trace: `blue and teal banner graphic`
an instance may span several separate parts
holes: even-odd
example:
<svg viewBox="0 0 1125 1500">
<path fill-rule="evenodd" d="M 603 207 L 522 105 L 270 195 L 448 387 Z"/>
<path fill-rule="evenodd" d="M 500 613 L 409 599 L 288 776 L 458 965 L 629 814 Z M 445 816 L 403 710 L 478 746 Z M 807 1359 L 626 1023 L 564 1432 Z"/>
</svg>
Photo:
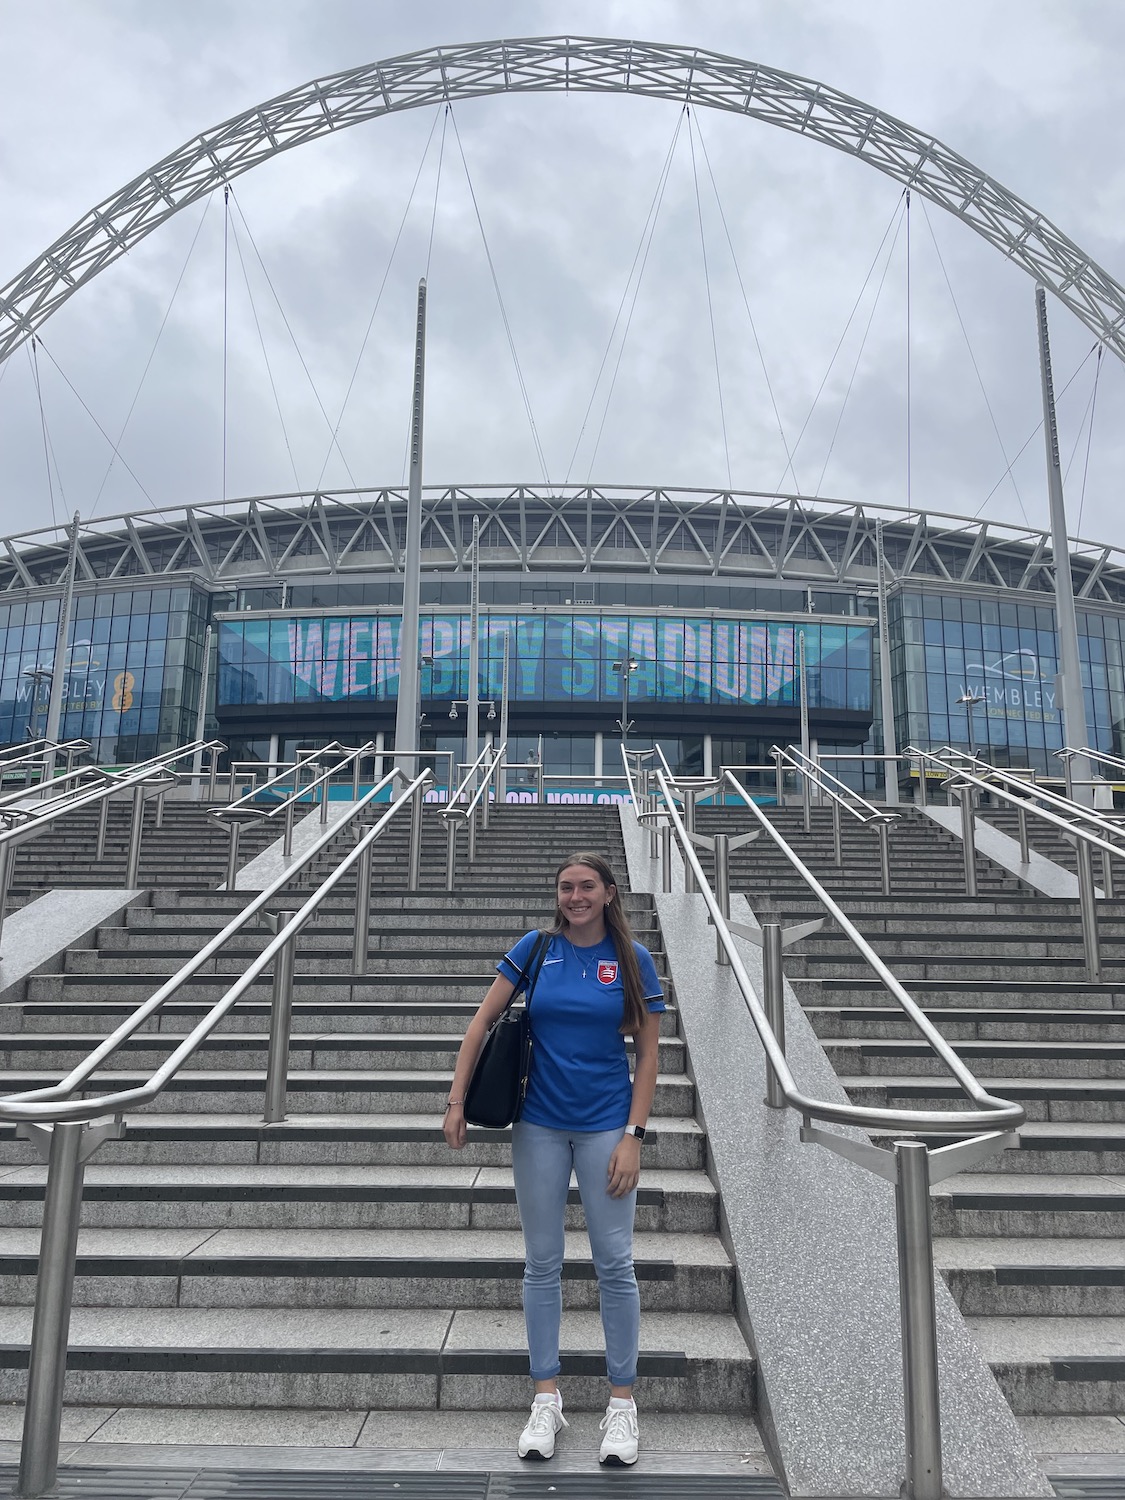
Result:
<svg viewBox="0 0 1125 1500">
<path fill-rule="evenodd" d="M 481 616 L 479 631 L 480 691 L 484 697 L 501 698 L 505 634 L 510 642 L 509 695 L 512 702 L 595 704 L 621 701 L 621 662 L 635 661 L 628 688 L 630 701 L 741 705 L 795 705 L 799 700 L 799 638 L 803 633 L 809 706 L 871 712 L 872 634 L 869 625 L 720 618 L 487 612 Z M 221 705 L 363 700 L 394 701 L 398 692 L 400 618 L 375 614 L 356 617 L 295 617 L 222 622 L 219 636 Z M 425 614 L 420 621 L 421 692 L 423 699 L 463 699 L 468 695 L 469 615 Z"/>
</svg>

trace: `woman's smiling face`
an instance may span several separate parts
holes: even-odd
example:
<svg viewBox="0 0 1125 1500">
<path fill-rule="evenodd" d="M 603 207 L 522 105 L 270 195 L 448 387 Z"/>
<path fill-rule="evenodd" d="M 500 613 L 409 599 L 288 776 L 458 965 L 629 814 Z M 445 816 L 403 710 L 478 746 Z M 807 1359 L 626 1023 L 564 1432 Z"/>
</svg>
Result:
<svg viewBox="0 0 1125 1500">
<path fill-rule="evenodd" d="M 569 864 L 560 871 L 557 881 L 557 898 L 559 909 L 568 926 L 567 934 L 572 942 L 589 946 L 601 941 L 605 934 L 605 907 L 615 894 L 616 886 L 606 885 L 596 870 L 584 864 Z"/>
</svg>

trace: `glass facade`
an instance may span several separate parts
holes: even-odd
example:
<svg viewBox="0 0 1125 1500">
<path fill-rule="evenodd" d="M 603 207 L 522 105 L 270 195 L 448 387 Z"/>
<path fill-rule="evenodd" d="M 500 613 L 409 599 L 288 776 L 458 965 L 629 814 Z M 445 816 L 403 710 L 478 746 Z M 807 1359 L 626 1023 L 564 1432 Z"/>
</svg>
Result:
<svg viewBox="0 0 1125 1500">
<path fill-rule="evenodd" d="M 207 595 L 187 588 L 147 588 L 78 593 L 74 599 L 65 659 L 60 738 L 90 740 L 94 755 L 102 764 L 134 762 L 193 739 L 200 682 Z M 0 605 L 0 740 L 13 743 L 45 733 L 60 608 L 59 598 Z"/>
<path fill-rule="evenodd" d="M 1063 745 L 1063 725 L 1054 685 L 1059 666 L 1053 609 L 1045 606 L 960 596 L 903 593 L 890 600 L 896 728 L 900 744 L 951 745 L 985 752 L 995 763 L 1058 769 L 1052 753 Z M 1125 620 L 1117 616 L 1078 610 L 1079 648 L 1089 733 L 1093 747 L 1118 755 L 1125 747 Z"/>
<path fill-rule="evenodd" d="M 803 640 L 810 708 L 871 713 L 871 629 L 865 624 L 606 614 L 486 613 L 480 617 L 480 693 L 499 700 L 502 687 L 504 636 L 510 641 L 509 697 L 512 704 L 613 705 L 623 699 L 622 661 L 637 663 L 629 675 L 628 696 L 631 704 L 795 707 L 799 700 L 801 636 Z M 219 632 L 218 707 L 365 700 L 392 703 L 398 692 L 399 616 L 373 614 L 362 616 L 287 617 L 222 621 Z M 420 625 L 422 699 L 465 699 L 468 689 L 470 617 L 466 614 L 423 614 Z"/>
</svg>

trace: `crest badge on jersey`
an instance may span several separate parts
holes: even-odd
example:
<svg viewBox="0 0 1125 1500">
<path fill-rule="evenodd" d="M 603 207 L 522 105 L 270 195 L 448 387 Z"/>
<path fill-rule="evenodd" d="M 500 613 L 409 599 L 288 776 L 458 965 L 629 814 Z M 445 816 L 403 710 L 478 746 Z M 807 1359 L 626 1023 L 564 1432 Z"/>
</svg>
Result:
<svg viewBox="0 0 1125 1500">
<path fill-rule="evenodd" d="M 605 985 L 613 984 L 618 976 L 618 963 L 614 961 L 599 961 L 597 968 L 597 977 L 599 982 Z"/>
</svg>

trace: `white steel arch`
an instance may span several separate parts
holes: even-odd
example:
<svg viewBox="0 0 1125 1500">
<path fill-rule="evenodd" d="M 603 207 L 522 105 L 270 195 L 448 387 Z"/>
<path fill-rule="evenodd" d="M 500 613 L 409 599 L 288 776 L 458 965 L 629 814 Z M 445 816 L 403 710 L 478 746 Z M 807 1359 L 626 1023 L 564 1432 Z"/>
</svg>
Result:
<svg viewBox="0 0 1125 1500">
<path fill-rule="evenodd" d="M 738 58 L 693 48 L 615 39 L 557 36 L 454 45 L 419 51 L 313 80 L 265 102 L 188 141 L 89 212 L 0 290 L 0 362 L 23 342 L 75 291 L 179 210 L 274 155 L 336 130 L 402 110 L 496 93 L 609 92 L 664 99 L 737 113 L 803 135 L 861 159 L 952 213 L 1049 289 L 1119 357 L 1125 359 L 1125 289 L 1049 220 L 951 148 L 909 125 L 827 85 Z"/>
</svg>

